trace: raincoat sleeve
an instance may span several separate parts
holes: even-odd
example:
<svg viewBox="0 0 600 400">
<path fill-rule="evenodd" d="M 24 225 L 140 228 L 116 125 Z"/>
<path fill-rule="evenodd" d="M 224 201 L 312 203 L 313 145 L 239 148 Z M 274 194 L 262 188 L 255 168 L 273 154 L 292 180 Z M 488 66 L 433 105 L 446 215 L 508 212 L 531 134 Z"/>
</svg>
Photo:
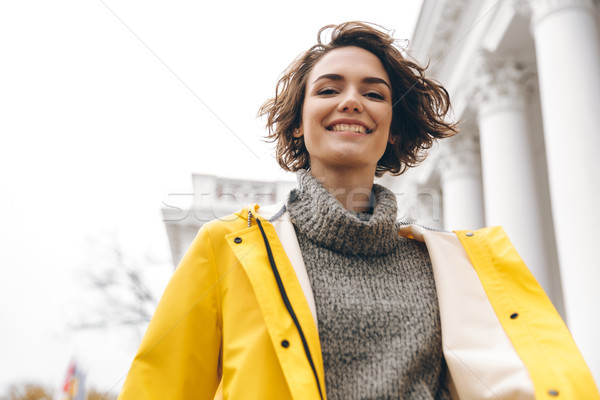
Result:
<svg viewBox="0 0 600 400">
<path fill-rule="evenodd" d="M 207 229 L 202 228 L 176 270 L 160 301 L 131 366 L 118 400 L 154 400 L 213 399 L 221 378 L 220 366 L 221 330 L 219 289 L 215 261 Z"/>
</svg>

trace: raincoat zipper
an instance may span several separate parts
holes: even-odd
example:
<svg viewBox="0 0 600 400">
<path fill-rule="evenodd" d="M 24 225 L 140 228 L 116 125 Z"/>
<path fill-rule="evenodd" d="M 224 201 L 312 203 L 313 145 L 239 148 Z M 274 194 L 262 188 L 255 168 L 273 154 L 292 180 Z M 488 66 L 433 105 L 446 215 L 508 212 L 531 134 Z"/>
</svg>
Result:
<svg viewBox="0 0 600 400">
<path fill-rule="evenodd" d="M 305 336 L 298 319 L 289 299 L 287 294 L 273 256 L 270 244 L 261 223 L 260 219 L 254 216 L 264 241 L 270 265 L 277 283 L 282 300 L 298 331 L 302 342 L 305 353 L 310 365 L 317 384 L 321 400 L 324 399 L 319 379 L 314 362 Z M 248 223 L 250 226 L 253 215 L 248 210 Z M 281 211 L 276 214 L 278 214 L 276 220 L 285 210 L 284 206 Z"/>
</svg>

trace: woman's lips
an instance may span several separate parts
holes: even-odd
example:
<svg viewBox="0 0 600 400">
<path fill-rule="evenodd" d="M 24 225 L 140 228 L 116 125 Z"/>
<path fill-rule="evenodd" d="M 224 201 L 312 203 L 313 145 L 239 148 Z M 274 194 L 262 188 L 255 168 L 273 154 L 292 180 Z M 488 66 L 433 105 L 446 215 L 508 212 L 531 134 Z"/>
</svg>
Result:
<svg viewBox="0 0 600 400">
<path fill-rule="evenodd" d="M 327 130 L 338 132 L 352 132 L 362 134 L 368 134 L 373 132 L 367 128 L 363 125 L 359 124 L 339 123 L 328 126 Z"/>
</svg>

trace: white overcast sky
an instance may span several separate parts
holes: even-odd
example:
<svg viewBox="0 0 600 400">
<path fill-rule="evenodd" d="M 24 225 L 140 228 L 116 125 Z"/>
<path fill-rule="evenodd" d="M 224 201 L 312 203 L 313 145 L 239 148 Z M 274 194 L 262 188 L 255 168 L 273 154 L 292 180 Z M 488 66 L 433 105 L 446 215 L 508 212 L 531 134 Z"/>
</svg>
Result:
<svg viewBox="0 0 600 400">
<path fill-rule="evenodd" d="M 236 2 L 75 0 L 37 1 L 22 0 L 0 2 L 0 335 L 0 396 L 12 382 L 35 381 L 56 387 L 62 380 L 70 358 L 75 356 L 88 372 L 89 384 L 118 392 L 140 339 L 119 328 L 90 333 L 70 329 L 80 315 L 91 312 L 95 300 L 85 275 L 98 264 L 99 255 L 88 242 L 119 241 L 129 258 L 140 261 L 148 254 L 162 261 L 162 265 L 149 267 L 148 275 L 159 293 L 170 277 L 168 242 L 160 215 L 161 203 L 172 193 L 190 193 L 192 172 L 256 179 L 294 178 L 281 173 L 272 155 L 271 146 L 262 142 L 263 122 L 254 116 L 261 103 L 272 95 L 279 75 L 298 54 L 314 44 L 320 26 L 356 19 L 375 22 L 395 30 L 397 38 L 410 38 L 422 1 L 240 1 Z"/>
</svg>

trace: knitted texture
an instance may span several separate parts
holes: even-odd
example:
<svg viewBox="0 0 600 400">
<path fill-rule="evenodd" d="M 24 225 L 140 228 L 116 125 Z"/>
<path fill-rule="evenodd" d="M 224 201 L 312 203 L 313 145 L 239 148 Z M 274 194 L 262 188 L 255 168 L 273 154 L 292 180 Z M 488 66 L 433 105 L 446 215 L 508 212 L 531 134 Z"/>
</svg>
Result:
<svg viewBox="0 0 600 400">
<path fill-rule="evenodd" d="M 308 171 L 297 172 L 299 188 L 291 191 L 287 206 L 295 229 L 314 294 L 324 364 L 327 396 L 329 400 L 346 399 L 445 399 L 449 396 L 443 384 L 444 374 L 438 304 L 431 265 L 425 244 L 398 236 L 399 227 L 395 221 L 397 209 L 395 195 L 382 186 L 374 185 L 372 194 L 374 206 L 372 214 L 348 212 Z"/>
</svg>

